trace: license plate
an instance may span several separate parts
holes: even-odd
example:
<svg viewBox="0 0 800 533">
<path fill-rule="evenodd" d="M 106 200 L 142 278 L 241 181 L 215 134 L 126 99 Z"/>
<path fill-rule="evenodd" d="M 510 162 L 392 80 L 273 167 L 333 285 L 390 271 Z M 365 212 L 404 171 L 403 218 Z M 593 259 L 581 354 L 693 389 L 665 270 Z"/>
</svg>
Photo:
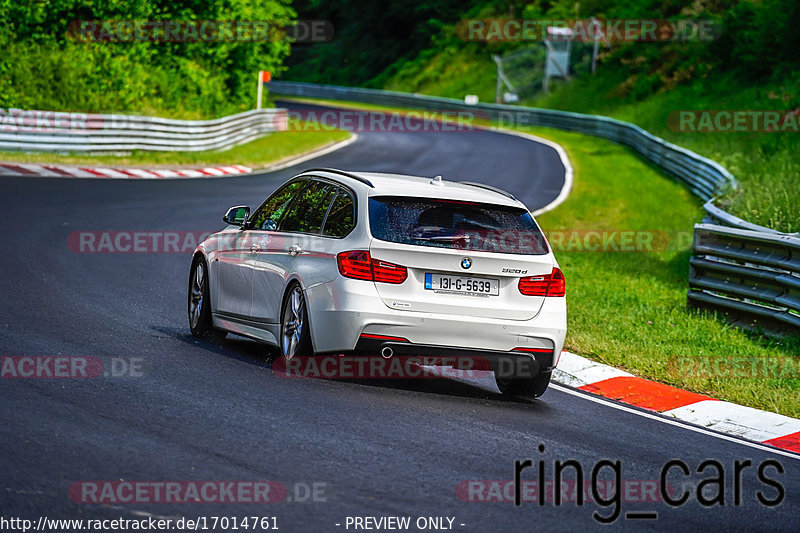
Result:
<svg viewBox="0 0 800 533">
<path fill-rule="evenodd" d="M 425 273 L 425 289 L 440 293 L 449 293 L 462 294 L 474 296 L 495 296 L 499 295 L 499 279 L 469 277 L 430 273 Z"/>
</svg>

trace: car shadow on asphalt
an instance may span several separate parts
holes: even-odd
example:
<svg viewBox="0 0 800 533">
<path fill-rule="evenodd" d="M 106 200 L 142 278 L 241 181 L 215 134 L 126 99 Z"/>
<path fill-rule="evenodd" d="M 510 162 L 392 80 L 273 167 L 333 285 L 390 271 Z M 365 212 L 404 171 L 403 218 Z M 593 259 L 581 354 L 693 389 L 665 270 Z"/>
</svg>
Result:
<svg viewBox="0 0 800 533">
<path fill-rule="evenodd" d="M 343 383 L 408 392 L 452 396 L 497 402 L 511 405 L 515 404 L 537 410 L 546 409 L 546 403 L 538 400 L 504 396 L 494 389 L 493 378 L 490 374 L 479 383 L 443 376 L 420 378 L 389 379 L 381 378 L 360 379 L 354 378 L 331 378 L 291 376 L 292 379 L 312 380 Z M 198 339 L 192 336 L 189 331 L 179 328 L 154 327 L 154 329 L 175 339 L 218 355 L 264 368 L 271 368 L 276 374 L 284 372 L 281 364 L 274 365 L 279 356 L 277 349 L 250 339 L 231 334 L 221 341 Z"/>
<path fill-rule="evenodd" d="M 249 339 L 229 334 L 224 340 L 202 339 L 195 338 L 190 332 L 188 328 L 174 328 L 151 326 L 153 330 L 196 348 L 243 362 L 262 367 L 270 367 L 269 361 L 275 356 L 275 349 L 265 344 Z"/>
</svg>

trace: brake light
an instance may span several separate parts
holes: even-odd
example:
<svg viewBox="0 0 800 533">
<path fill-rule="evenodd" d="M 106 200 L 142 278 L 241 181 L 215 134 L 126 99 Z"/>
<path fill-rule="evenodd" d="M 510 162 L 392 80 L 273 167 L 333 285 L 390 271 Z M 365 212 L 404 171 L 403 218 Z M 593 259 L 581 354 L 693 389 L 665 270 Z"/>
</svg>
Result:
<svg viewBox="0 0 800 533">
<path fill-rule="evenodd" d="M 464 201 L 457 200 L 439 199 L 431 199 L 429 200 L 435 203 L 445 203 L 463 205 L 469 205 L 471 206 L 478 205 L 476 202 Z"/>
<path fill-rule="evenodd" d="M 406 267 L 385 261 L 371 258 L 368 251 L 348 251 L 337 254 L 337 261 L 339 272 L 344 276 L 350 278 L 394 284 L 399 284 L 404 282 L 407 278 L 407 271 Z"/>
<path fill-rule="evenodd" d="M 565 285 L 565 278 L 562 271 L 558 268 L 554 268 L 551 274 L 547 295 L 549 297 L 564 297 L 566 292 Z"/>
<path fill-rule="evenodd" d="M 542 276 L 524 277 L 519 280 L 518 287 L 521 294 L 529 296 L 554 297 L 565 297 L 565 279 L 561 270 L 557 268 L 553 268 L 551 274 Z"/>
<path fill-rule="evenodd" d="M 337 260 L 339 272 L 344 276 L 349 278 L 365 280 L 373 280 L 369 251 L 348 251 L 337 254 Z"/>
<path fill-rule="evenodd" d="M 394 284 L 399 284 L 404 282 L 407 277 L 407 270 L 405 267 L 373 258 L 372 261 L 372 268 L 375 281 Z"/>
</svg>

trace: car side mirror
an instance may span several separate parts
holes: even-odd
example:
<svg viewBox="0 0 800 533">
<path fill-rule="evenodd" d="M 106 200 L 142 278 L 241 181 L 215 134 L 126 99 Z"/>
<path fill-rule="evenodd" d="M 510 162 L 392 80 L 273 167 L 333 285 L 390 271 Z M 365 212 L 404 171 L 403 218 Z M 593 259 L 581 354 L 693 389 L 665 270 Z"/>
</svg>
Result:
<svg viewBox="0 0 800 533">
<path fill-rule="evenodd" d="M 230 208 L 224 216 L 223 221 L 227 224 L 238 226 L 243 226 L 247 220 L 250 214 L 250 208 L 247 206 L 235 206 Z"/>
</svg>

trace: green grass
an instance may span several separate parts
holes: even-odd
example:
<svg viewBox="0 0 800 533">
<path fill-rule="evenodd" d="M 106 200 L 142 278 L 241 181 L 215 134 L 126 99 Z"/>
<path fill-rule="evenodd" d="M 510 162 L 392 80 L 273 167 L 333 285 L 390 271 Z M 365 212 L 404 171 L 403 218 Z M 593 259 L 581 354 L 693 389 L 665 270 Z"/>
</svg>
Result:
<svg viewBox="0 0 800 533">
<path fill-rule="evenodd" d="M 179 167 L 239 164 L 255 168 L 261 168 L 346 139 L 351 135 L 346 131 L 309 128 L 298 127 L 289 131 L 276 132 L 248 143 L 225 150 L 194 152 L 153 152 L 137 151 L 127 155 L 103 155 L 93 156 L 75 153 L 71 154 L 59 154 L 12 152 L 0 152 L 0 161 L 6 162 L 37 163 L 72 165 L 150 167 Z"/>
<path fill-rule="evenodd" d="M 397 63 L 385 73 L 372 81 L 371 85 L 389 90 L 418 93 L 462 99 L 468 94 L 478 95 L 480 103 L 493 103 L 495 98 L 495 69 L 488 54 L 474 50 L 465 50 L 452 46 L 446 46 L 439 50 L 426 50 L 412 61 L 402 61 Z"/>
<path fill-rule="evenodd" d="M 786 232 L 800 232 L 800 134 L 796 132 L 683 132 L 670 129 L 667 119 L 671 112 L 681 110 L 788 110 L 800 108 L 800 96 L 796 89 L 800 82 L 800 74 L 784 83 L 773 83 L 760 86 L 743 87 L 732 79 L 722 78 L 711 88 L 706 83 L 675 87 L 667 91 L 661 91 L 640 101 L 627 101 L 617 96 L 626 81 L 607 78 L 577 80 L 553 93 L 530 102 L 534 106 L 602 114 L 637 124 L 668 141 L 689 149 L 720 163 L 739 180 L 741 187 L 736 191 L 728 191 L 720 197 L 719 204 L 745 220 Z"/>
<path fill-rule="evenodd" d="M 663 231 L 675 238 L 679 233 L 685 239 L 661 252 L 623 252 L 557 251 L 556 256 L 567 278 L 568 330 L 565 349 L 628 371 L 639 376 L 725 400 L 796 417 L 800 415 L 800 337 L 779 339 L 762 336 L 736 328 L 714 313 L 687 307 L 686 298 L 692 225 L 703 218 L 702 203 L 687 190 L 627 148 L 595 137 L 545 128 L 516 128 L 559 143 L 565 149 L 574 168 L 574 184 L 568 199 L 554 210 L 536 217 L 546 233 L 570 231 Z M 762 364 L 755 373 L 745 371 L 738 377 L 717 374 L 712 370 L 684 371 L 717 358 L 729 365 L 745 362 Z M 380 110 L 404 110 L 351 102 L 315 101 L 341 107 Z"/>
<path fill-rule="evenodd" d="M 529 106 L 605 115 L 634 123 L 656 135 L 720 163 L 736 177 L 740 184 L 739 190 L 723 191 L 717 204 L 745 220 L 786 232 L 800 232 L 800 132 L 771 133 L 727 132 L 676 132 L 669 128 L 667 118 L 671 112 L 683 110 L 792 110 L 800 108 L 800 74 L 790 74 L 781 82 L 770 81 L 760 85 L 744 85 L 733 77 L 720 74 L 681 85 L 681 79 L 651 80 L 665 85 L 653 94 L 648 88 L 648 77 L 628 76 L 601 64 L 597 76 L 577 78 L 568 84 L 555 80 L 551 94 L 543 94 L 521 103 Z M 492 102 L 494 97 L 495 66 L 486 52 L 479 53 L 468 45 L 455 45 L 444 39 L 437 47 L 426 50 L 413 59 L 402 61 L 370 83 L 390 90 L 414 92 L 461 99 L 466 94 L 477 94 L 482 102 Z"/>
</svg>

